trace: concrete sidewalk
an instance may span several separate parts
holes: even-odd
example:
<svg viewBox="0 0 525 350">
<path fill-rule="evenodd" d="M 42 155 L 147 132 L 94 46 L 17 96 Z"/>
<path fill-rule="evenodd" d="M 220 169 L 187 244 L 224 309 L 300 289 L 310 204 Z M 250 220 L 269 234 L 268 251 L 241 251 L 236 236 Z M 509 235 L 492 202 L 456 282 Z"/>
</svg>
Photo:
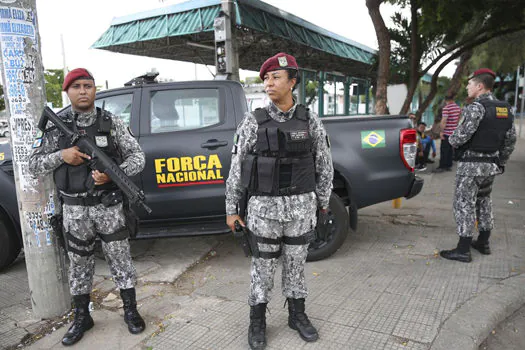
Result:
<svg viewBox="0 0 525 350">
<path fill-rule="evenodd" d="M 280 290 L 280 273 L 276 274 L 274 294 L 267 320 L 268 349 L 462 349 L 476 349 L 495 326 L 522 306 L 525 301 L 525 204 L 525 141 L 521 139 L 504 175 L 496 179 L 493 194 L 496 227 L 491 241 L 493 254 L 485 257 L 473 250 L 473 262 L 469 264 L 444 260 L 439 257 L 439 249 L 451 249 L 458 242 L 451 208 L 455 172 L 432 174 L 430 170 L 419 174 L 426 179 L 422 194 L 409 201 L 403 200 L 402 209 L 393 209 L 391 203 L 384 203 L 360 210 L 358 232 L 351 232 L 342 248 L 329 259 L 307 264 L 306 273 L 310 294 L 307 300 L 307 314 L 320 331 L 320 338 L 316 343 L 306 344 L 287 325 L 287 313 Z M 118 297 L 106 290 L 100 293 L 106 301 L 97 304 L 94 312 L 95 326 L 74 349 L 247 349 L 249 262 L 230 236 L 221 236 L 219 244 L 200 262 L 185 272 L 173 283 L 160 283 L 145 276 L 139 287 L 140 310 L 149 324 L 145 334 L 135 336 L 129 335 L 122 320 Z M 49 349 L 62 348 L 59 341 L 67 328 L 63 327 L 32 344 L 28 349 Z M 165 267 L 170 270 L 174 263 Z"/>
</svg>

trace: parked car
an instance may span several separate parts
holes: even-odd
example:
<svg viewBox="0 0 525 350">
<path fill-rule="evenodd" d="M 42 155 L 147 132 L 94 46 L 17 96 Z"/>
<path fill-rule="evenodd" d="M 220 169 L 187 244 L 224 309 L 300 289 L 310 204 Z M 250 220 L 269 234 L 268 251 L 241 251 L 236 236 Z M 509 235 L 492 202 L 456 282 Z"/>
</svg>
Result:
<svg viewBox="0 0 525 350">
<path fill-rule="evenodd" d="M 225 233 L 229 230 L 225 223 L 225 183 L 230 166 L 234 132 L 247 110 L 247 103 L 242 86 L 238 82 L 216 80 L 169 83 L 138 84 L 97 93 L 96 106 L 105 108 L 123 119 L 139 142 L 146 155 L 146 165 L 144 171 L 132 180 L 145 192 L 147 205 L 153 209 L 151 214 L 138 210 L 141 222 L 138 238 L 149 238 L 217 234 Z M 345 241 L 349 227 L 356 229 L 359 208 L 401 197 L 411 198 L 420 192 L 424 181 L 413 173 L 417 137 L 406 116 L 354 116 L 322 118 L 330 138 L 335 172 L 333 181 L 334 187 L 329 206 L 330 220 L 326 239 L 318 239 L 310 245 L 308 260 L 319 260 L 332 255 Z M 0 164 L 0 190 L 10 195 L 1 195 L 0 204 L 0 268 L 9 265 L 21 248 L 20 230 L 11 162 L 7 160 Z"/>
</svg>

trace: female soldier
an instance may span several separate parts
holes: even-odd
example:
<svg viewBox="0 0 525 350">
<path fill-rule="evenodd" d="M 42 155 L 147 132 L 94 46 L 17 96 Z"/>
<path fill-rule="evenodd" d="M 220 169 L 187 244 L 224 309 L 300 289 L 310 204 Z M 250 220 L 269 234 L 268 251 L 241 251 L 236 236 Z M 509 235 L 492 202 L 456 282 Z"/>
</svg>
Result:
<svg viewBox="0 0 525 350">
<path fill-rule="evenodd" d="M 282 256 L 282 291 L 287 300 L 289 312 L 288 324 L 306 341 L 310 342 L 318 340 L 318 333 L 307 317 L 304 304 L 307 293 L 305 284 L 304 267 L 310 242 L 315 239 L 316 213 L 318 207 L 321 213 L 326 213 L 332 188 L 333 168 L 327 134 L 318 116 L 294 100 L 292 92 L 299 80 L 297 63 L 294 57 L 285 53 L 279 53 L 263 62 L 259 75 L 264 82 L 265 90 L 271 101 L 268 106 L 247 114 L 238 127 L 234 140 L 232 162 L 226 189 L 226 202 L 227 224 L 233 231 L 235 220 L 245 225 L 238 212 L 238 204 L 245 190 L 249 195 L 246 222 L 247 227 L 257 242 L 256 251 L 252 251 L 251 276 L 251 287 L 248 301 L 251 308 L 248 341 L 252 349 L 263 349 L 266 345 L 265 327 L 265 312 L 273 285 L 273 279 L 279 256 Z"/>
</svg>

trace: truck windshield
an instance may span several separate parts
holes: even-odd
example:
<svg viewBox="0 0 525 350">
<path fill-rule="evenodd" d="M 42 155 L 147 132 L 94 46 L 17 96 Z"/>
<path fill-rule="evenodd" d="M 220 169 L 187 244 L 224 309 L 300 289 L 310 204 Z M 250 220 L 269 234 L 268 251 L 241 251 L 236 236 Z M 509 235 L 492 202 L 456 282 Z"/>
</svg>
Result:
<svg viewBox="0 0 525 350">
<path fill-rule="evenodd" d="M 117 116 L 123 120 L 128 127 L 130 122 L 133 94 L 123 94 L 121 95 L 111 96 L 99 99 L 97 99 L 95 103 L 96 107 L 101 107 L 104 103 L 104 109 L 108 111 Z"/>
</svg>

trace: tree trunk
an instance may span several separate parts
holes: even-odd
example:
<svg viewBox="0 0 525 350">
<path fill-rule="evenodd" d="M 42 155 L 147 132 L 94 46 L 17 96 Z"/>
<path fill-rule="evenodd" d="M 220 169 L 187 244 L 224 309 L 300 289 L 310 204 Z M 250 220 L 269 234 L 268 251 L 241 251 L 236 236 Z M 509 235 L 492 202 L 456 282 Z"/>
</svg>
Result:
<svg viewBox="0 0 525 350">
<path fill-rule="evenodd" d="M 438 77 L 441 71 L 451 62 L 459 57 L 465 52 L 471 50 L 476 47 L 492 39 L 508 34 L 513 33 L 525 28 L 525 24 L 516 28 L 504 29 L 492 33 L 488 33 L 467 44 L 449 56 L 446 60 L 441 63 L 434 73 L 432 78 L 431 85 L 431 89 L 429 94 L 426 98 L 422 105 L 420 105 L 416 115 L 421 115 L 424 110 L 428 107 L 435 96 L 437 92 L 437 83 Z"/>
<path fill-rule="evenodd" d="M 379 8 L 383 0 L 366 0 L 366 4 L 375 29 L 379 48 L 378 56 L 379 62 L 377 75 L 375 101 L 375 114 L 387 114 L 387 86 L 389 77 L 390 65 L 390 55 L 391 51 L 390 40 L 390 36 L 387 28 L 379 10 Z"/>
<path fill-rule="evenodd" d="M 467 73 L 469 59 L 472 57 L 473 51 L 471 50 L 467 50 L 461 54 L 460 59 L 453 76 L 450 82 L 450 85 L 447 91 L 446 96 L 453 96 L 457 95 L 461 86 L 461 80 L 463 76 Z"/>
<path fill-rule="evenodd" d="M 406 98 L 400 111 L 400 114 L 407 114 L 409 110 L 413 97 L 418 85 L 421 76 L 419 71 L 419 67 L 421 58 L 420 39 L 418 29 L 418 14 L 417 12 L 418 8 L 415 0 L 410 0 L 411 16 L 411 25 L 410 23 L 411 31 L 411 61 L 409 83 L 407 94 Z"/>
</svg>

